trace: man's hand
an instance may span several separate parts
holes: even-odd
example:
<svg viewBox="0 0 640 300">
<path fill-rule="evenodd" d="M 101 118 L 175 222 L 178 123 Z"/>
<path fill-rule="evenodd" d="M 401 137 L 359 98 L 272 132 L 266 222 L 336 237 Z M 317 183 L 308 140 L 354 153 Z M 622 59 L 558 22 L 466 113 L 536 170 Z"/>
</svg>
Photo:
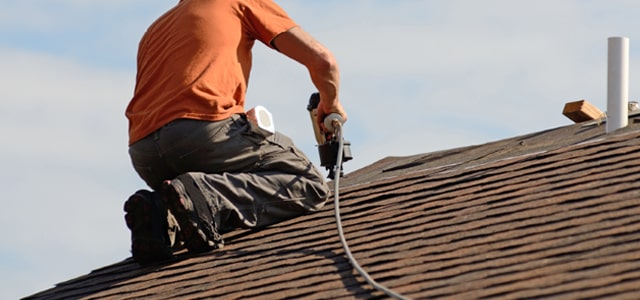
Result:
<svg viewBox="0 0 640 300">
<path fill-rule="evenodd" d="M 328 132 L 324 125 L 324 120 L 329 114 L 334 113 L 339 114 L 342 118 L 342 123 L 347 122 L 347 115 L 340 102 L 337 102 L 333 105 L 326 106 L 321 95 L 321 100 L 318 106 L 317 111 L 317 121 L 320 125 L 324 132 Z"/>
</svg>

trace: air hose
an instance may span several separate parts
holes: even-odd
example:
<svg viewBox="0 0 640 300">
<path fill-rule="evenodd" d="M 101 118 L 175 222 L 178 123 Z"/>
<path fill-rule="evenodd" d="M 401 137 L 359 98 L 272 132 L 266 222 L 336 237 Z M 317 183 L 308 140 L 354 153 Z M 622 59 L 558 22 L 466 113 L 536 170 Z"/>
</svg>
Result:
<svg viewBox="0 0 640 300">
<path fill-rule="evenodd" d="M 337 118 L 331 119 L 332 115 L 329 115 L 325 120 L 325 127 L 333 127 L 334 138 L 337 138 L 338 144 L 336 162 L 334 166 L 333 174 L 338 174 L 333 181 L 334 185 L 334 207 L 336 223 L 339 234 L 339 237 L 345 252 L 353 268 L 372 286 L 376 289 L 395 299 L 409 299 L 376 282 L 358 263 L 354 256 L 352 255 L 345 237 L 341 220 L 339 204 L 339 184 L 343 158 L 344 154 L 344 139 L 341 118 Z M 328 122 L 333 126 L 326 126 Z"/>
</svg>

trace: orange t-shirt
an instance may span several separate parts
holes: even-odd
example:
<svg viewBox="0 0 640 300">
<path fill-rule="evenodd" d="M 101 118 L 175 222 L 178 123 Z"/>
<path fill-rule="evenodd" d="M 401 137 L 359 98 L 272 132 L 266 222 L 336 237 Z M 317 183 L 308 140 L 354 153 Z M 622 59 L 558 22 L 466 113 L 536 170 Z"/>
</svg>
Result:
<svg viewBox="0 0 640 300">
<path fill-rule="evenodd" d="M 129 145 L 133 144 L 171 121 L 182 118 L 217 121 L 227 118 L 236 113 L 243 113 L 245 97 L 251 66 L 251 49 L 256 39 L 272 48 L 270 43 L 277 35 L 297 26 L 284 10 L 270 0 L 181 0 L 175 7 L 168 11 L 153 23 L 141 39 L 138 50 L 136 83 L 133 97 L 126 110 L 126 115 L 129 120 Z"/>
</svg>

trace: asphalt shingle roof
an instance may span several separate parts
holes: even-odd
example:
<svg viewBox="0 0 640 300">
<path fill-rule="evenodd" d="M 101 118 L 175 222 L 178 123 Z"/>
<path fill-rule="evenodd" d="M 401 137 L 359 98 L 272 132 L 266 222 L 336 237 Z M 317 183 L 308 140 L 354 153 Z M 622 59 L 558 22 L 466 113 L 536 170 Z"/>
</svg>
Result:
<svg viewBox="0 0 640 300">
<path fill-rule="evenodd" d="M 380 283 L 406 296 L 416 299 L 551 298 L 566 299 L 589 298 L 637 298 L 640 293 L 640 126 L 640 117 L 631 117 L 628 127 L 611 134 L 604 134 L 604 125 L 593 123 L 576 124 L 486 144 L 406 157 L 389 157 L 348 175 L 341 180 L 340 205 L 344 230 L 352 252 L 363 268 Z M 384 298 L 384 294 L 373 289 L 351 267 L 344 254 L 337 233 L 331 201 L 322 211 L 283 222 L 258 231 L 237 231 L 227 234 L 225 248 L 196 256 L 183 255 L 174 261 L 142 268 L 128 258 L 29 297 L 33 299 L 122 299 L 235 298 L 288 299 L 310 298 L 351 299 Z"/>
</svg>

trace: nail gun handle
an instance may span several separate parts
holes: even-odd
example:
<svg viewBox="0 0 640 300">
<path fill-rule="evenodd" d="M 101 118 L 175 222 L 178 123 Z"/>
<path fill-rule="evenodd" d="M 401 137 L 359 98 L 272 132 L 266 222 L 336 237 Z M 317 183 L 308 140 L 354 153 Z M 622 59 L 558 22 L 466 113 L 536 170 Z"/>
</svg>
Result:
<svg viewBox="0 0 640 300">
<path fill-rule="evenodd" d="M 319 93 L 314 93 L 310 96 L 309 103 L 307 106 L 313 127 L 314 132 L 317 143 L 320 145 L 324 144 L 326 141 L 326 137 L 317 121 L 317 108 L 320 102 L 320 97 Z"/>
</svg>

